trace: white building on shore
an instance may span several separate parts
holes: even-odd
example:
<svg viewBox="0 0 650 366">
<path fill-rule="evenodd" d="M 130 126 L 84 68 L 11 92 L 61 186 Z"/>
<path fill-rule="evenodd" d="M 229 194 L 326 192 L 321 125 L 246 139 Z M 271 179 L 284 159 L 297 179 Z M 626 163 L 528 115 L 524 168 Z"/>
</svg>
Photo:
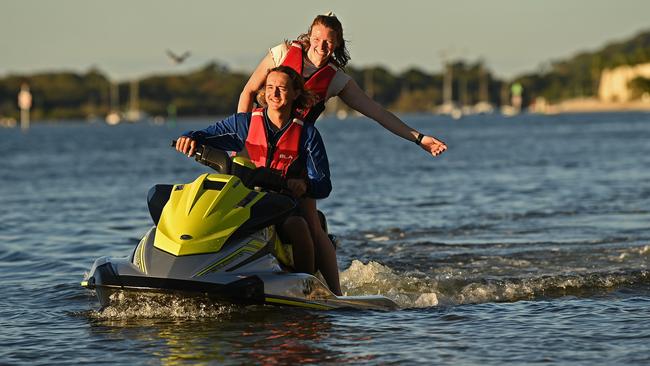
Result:
<svg viewBox="0 0 650 366">
<path fill-rule="evenodd" d="M 599 86 L 598 95 L 600 100 L 604 102 L 613 102 L 624 103 L 634 100 L 634 96 L 628 84 L 637 77 L 641 77 L 650 79 L 650 63 L 644 64 L 640 64 L 628 66 L 622 66 L 611 69 L 606 69 L 602 71 Z"/>
</svg>

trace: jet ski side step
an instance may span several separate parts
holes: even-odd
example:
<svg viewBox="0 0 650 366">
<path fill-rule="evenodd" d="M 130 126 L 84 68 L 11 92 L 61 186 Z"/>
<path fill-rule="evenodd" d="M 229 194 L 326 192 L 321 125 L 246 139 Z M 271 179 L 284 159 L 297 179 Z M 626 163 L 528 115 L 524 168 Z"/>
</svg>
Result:
<svg viewBox="0 0 650 366">
<path fill-rule="evenodd" d="M 242 278 L 226 284 L 218 284 L 199 281 L 164 278 L 123 275 L 116 274 L 111 263 L 107 262 L 96 267 L 91 276 L 82 282 L 82 286 L 96 290 L 101 306 L 106 308 L 110 303 L 110 296 L 113 292 L 121 290 L 131 291 L 185 293 L 197 296 L 204 296 L 212 300 L 249 304 L 265 304 L 297 307 L 318 310 L 349 309 L 378 310 L 386 311 L 399 309 L 398 305 L 388 298 L 380 295 L 360 296 L 336 296 L 328 290 L 326 294 L 322 293 L 323 297 L 301 298 L 304 294 L 293 297 L 282 296 L 275 294 L 265 293 L 264 282 L 261 278 L 255 275 Z M 308 276 L 313 281 L 317 281 L 314 277 Z"/>
<path fill-rule="evenodd" d="M 267 294 L 265 298 L 266 303 L 273 305 L 292 306 L 320 310 L 347 309 L 372 310 L 378 310 L 385 311 L 396 310 L 400 307 L 394 302 L 388 298 L 380 295 L 368 296 L 335 296 L 332 298 L 323 299 L 303 300 Z"/>
</svg>

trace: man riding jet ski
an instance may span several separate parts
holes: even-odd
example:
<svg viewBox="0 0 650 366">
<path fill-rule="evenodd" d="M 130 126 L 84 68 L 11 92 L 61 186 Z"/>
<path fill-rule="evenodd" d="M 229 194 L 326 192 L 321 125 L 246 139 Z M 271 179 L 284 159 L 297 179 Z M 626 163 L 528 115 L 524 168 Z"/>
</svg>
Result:
<svg viewBox="0 0 650 366">
<path fill-rule="evenodd" d="M 267 82 L 265 99 L 269 108 L 256 110 L 249 114 L 237 114 L 215 125 L 221 133 L 206 134 L 204 130 L 181 137 L 176 145 L 177 150 L 195 156 L 196 160 L 217 170 L 221 174 L 203 174 L 192 183 L 181 185 L 158 185 L 149 193 L 149 209 L 155 224 L 138 244 L 130 257 L 116 260 L 105 257 L 96 260 L 90 272 L 81 284 L 95 290 L 102 306 L 110 305 L 112 293 L 121 290 L 181 292 L 222 301 L 292 305 L 320 309 L 344 308 L 391 309 L 398 307 L 393 301 L 382 296 L 337 296 L 315 276 L 313 249 L 307 226 L 296 214 L 294 198 L 278 192 L 288 191 L 297 197 L 309 191 L 315 198 L 326 197 L 331 189 L 326 157 L 319 134 L 313 127 L 291 118 L 293 105 L 300 95 L 302 79 L 292 69 L 282 67 L 271 70 Z M 306 166 L 307 179 L 288 179 L 290 170 L 299 165 Z M 232 159 L 222 150 L 241 150 L 245 146 L 251 159 L 239 157 Z M 308 155 L 315 151 L 323 151 L 321 156 Z M 319 166 L 319 159 L 324 160 L 325 168 Z M 268 137 L 273 131 L 276 138 Z M 286 244 L 289 238 L 293 245 Z M 278 128 L 275 132 L 270 124 Z"/>
</svg>

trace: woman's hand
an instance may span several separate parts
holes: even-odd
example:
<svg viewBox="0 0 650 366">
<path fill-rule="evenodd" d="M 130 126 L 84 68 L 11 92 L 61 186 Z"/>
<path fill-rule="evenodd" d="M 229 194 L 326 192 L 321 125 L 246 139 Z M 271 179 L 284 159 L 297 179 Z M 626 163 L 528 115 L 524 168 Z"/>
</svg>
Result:
<svg viewBox="0 0 650 366">
<path fill-rule="evenodd" d="M 182 136 L 178 138 L 178 139 L 175 146 L 177 151 L 181 152 L 189 157 L 193 156 L 196 151 L 197 142 L 194 140 L 190 138 L 185 136 Z"/>
<path fill-rule="evenodd" d="M 433 156 L 437 156 L 447 150 L 447 145 L 443 142 L 433 137 L 429 136 L 424 136 L 420 143 L 420 147 L 431 154 Z"/>
<path fill-rule="evenodd" d="M 292 194 L 295 198 L 299 198 L 303 196 L 306 192 L 307 190 L 307 186 L 304 180 L 300 179 L 288 179 L 287 181 L 287 185 Z"/>
</svg>

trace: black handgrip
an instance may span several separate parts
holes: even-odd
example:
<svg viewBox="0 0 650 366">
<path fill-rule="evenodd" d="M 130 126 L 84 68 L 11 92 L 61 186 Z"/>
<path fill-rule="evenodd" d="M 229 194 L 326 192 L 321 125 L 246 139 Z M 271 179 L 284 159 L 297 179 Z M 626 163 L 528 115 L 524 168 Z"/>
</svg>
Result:
<svg viewBox="0 0 650 366">
<path fill-rule="evenodd" d="M 193 156 L 197 162 L 212 168 L 222 174 L 230 174 L 232 164 L 232 160 L 229 155 L 225 151 L 198 143 L 197 144 L 196 149 Z M 171 147 L 175 148 L 178 140 L 172 140 Z"/>
<path fill-rule="evenodd" d="M 214 169 L 218 172 L 222 174 L 231 174 L 232 160 L 228 153 L 222 150 L 214 148 L 204 145 L 198 145 L 195 153 L 195 157 L 196 161 L 202 164 L 210 167 Z"/>
<path fill-rule="evenodd" d="M 244 180 L 245 185 L 250 188 L 259 187 L 273 191 L 280 192 L 288 190 L 287 182 L 286 179 L 279 174 L 268 168 L 264 167 L 259 167 L 248 173 Z"/>
</svg>

